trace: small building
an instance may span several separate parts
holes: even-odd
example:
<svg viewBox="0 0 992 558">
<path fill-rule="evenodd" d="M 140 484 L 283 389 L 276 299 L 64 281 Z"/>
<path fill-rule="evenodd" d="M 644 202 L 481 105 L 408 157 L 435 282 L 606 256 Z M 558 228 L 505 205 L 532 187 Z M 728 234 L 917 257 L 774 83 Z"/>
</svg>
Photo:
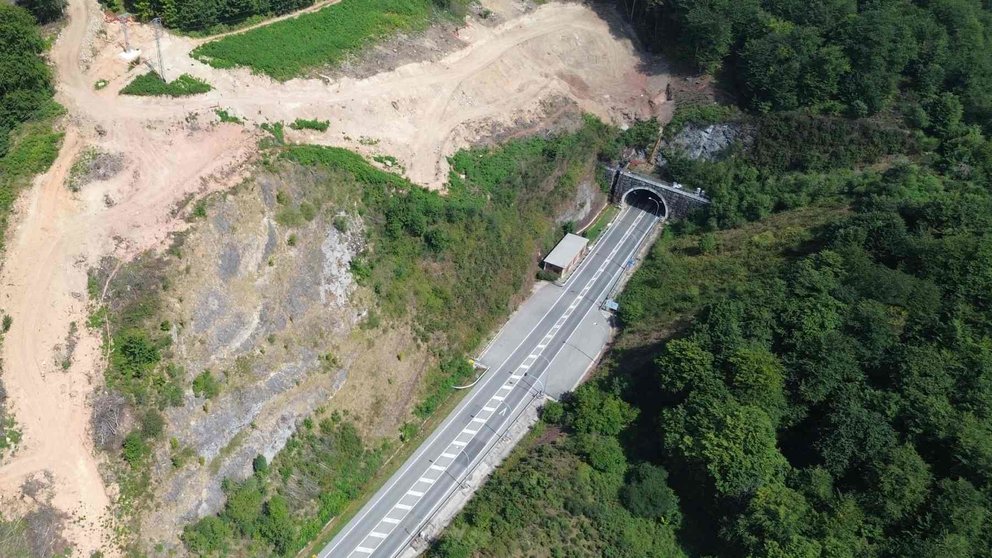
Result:
<svg viewBox="0 0 992 558">
<path fill-rule="evenodd" d="M 544 260 L 543 265 L 545 270 L 550 272 L 557 273 L 563 277 L 568 275 L 578 264 L 587 251 L 589 240 L 579 235 L 568 233 L 555 247 Z"/>
</svg>

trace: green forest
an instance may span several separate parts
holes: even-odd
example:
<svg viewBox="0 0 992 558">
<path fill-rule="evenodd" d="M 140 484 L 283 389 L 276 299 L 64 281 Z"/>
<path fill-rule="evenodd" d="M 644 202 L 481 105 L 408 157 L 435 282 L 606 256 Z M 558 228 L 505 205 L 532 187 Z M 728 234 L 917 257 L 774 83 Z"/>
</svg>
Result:
<svg viewBox="0 0 992 558">
<path fill-rule="evenodd" d="M 508 556 L 603 557 L 991 557 L 992 551 L 992 209 L 992 11 L 979 1 L 673 1 L 620 3 L 643 39 L 690 69 L 715 73 L 718 86 L 737 101 L 730 105 L 682 104 L 663 134 L 670 137 L 688 124 L 730 123 L 751 128 L 753 140 L 719 161 L 690 160 L 678 151 L 665 151 L 670 178 L 709 191 L 713 203 L 688 220 L 669 225 L 620 297 L 620 335 L 592 380 L 542 411 L 542 421 L 429 551 L 432 557 Z"/>
</svg>

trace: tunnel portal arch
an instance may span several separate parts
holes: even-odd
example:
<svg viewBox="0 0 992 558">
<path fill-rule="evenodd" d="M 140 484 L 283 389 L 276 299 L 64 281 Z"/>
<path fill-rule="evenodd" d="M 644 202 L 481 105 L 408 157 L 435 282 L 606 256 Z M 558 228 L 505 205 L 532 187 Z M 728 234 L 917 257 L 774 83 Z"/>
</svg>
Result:
<svg viewBox="0 0 992 558">
<path fill-rule="evenodd" d="M 670 184 L 655 178 L 633 173 L 623 168 L 608 168 L 607 172 L 611 187 L 611 199 L 616 203 L 624 203 L 631 192 L 639 190 L 645 190 L 654 194 L 663 201 L 665 208 L 665 220 L 671 220 L 682 219 L 695 210 L 710 203 L 704 192 L 698 190 L 694 192 L 686 190 L 675 184 Z"/>
<path fill-rule="evenodd" d="M 623 205 L 635 205 L 641 200 L 631 199 L 633 195 L 636 198 L 639 194 L 648 194 L 648 197 L 658 200 L 659 207 L 662 219 L 667 219 L 671 213 L 663 193 L 654 188 L 649 186 L 644 187 L 635 187 L 627 190 L 619 201 Z M 647 210 L 653 210 L 650 204 L 646 204 L 642 207 Z"/>
</svg>

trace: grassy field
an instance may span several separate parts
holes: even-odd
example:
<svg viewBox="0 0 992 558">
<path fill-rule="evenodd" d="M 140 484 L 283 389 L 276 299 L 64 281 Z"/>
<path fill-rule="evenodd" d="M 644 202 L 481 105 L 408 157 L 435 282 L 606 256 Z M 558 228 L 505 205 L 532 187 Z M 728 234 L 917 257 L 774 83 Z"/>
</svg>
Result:
<svg viewBox="0 0 992 558">
<path fill-rule="evenodd" d="M 171 82 L 166 82 L 154 72 L 149 72 L 137 77 L 121 90 L 121 94 L 140 96 L 171 96 L 176 97 L 194 95 L 209 92 L 213 88 L 204 81 L 184 73 Z"/>
<path fill-rule="evenodd" d="M 619 208 L 615 205 L 611 204 L 605 207 L 596 220 L 583 234 L 587 238 L 592 242 L 596 240 L 602 233 L 615 216 L 619 213 Z"/>
<path fill-rule="evenodd" d="M 319 131 L 323 132 L 327 130 L 329 126 L 329 122 L 315 119 L 303 119 L 299 118 L 289 125 L 291 129 L 298 130 L 304 130 L 306 129 Z"/>
<path fill-rule="evenodd" d="M 0 159 L 0 248 L 2 248 L 3 233 L 6 229 L 9 214 L 20 190 L 30 185 L 31 179 L 36 175 L 46 171 L 56 159 L 64 133 L 53 130 L 54 121 L 64 112 L 63 108 L 52 100 L 47 105 L 40 110 L 35 120 L 24 123 L 11 134 L 9 151 Z"/>
<path fill-rule="evenodd" d="M 254 72 L 265 74 L 277 80 L 286 80 L 299 76 L 316 67 L 338 63 L 346 56 L 397 32 L 413 32 L 426 28 L 438 9 L 433 0 L 344 0 L 327 8 L 204 44 L 193 51 L 194 57 L 217 68 L 248 67 Z"/>
</svg>

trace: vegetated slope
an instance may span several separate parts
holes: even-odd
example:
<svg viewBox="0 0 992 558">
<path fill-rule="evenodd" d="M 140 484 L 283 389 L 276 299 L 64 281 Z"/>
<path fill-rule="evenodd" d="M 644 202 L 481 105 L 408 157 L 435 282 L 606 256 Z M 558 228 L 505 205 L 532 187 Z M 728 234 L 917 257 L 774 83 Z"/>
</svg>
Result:
<svg viewBox="0 0 992 558">
<path fill-rule="evenodd" d="M 42 56 L 44 42 L 40 35 L 34 18 L 22 8 L 4 4 L 0 8 L 0 42 L 5 46 L 0 52 L 0 252 L 6 231 L 10 212 L 21 189 L 29 185 L 32 177 L 47 170 L 56 157 L 63 134 L 52 130 L 53 121 L 63 110 L 52 99 L 53 90 L 49 70 Z M 0 373 L 0 463 L 20 436 L 14 417 L 8 415 L 5 408 L 6 396 Z M 3 329 L 4 334 L 10 327 L 9 323 Z"/>
<path fill-rule="evenodd" d="M 535 440 L 474 499 L 432 551 L 433 556 L 508 556 L 537 551 L 555 555 L 669 556 L 682 551 L 695 556 L 989 556 L 992 538 L 992 372 L 989 294 L 992 290 L 992 143 L 977 124 L 985 124 L 982 92 L 967 85 L 984 80 L 992 55 L 977 46 L 989 33 L 989 15 L 972 2 L 942 2 L 923 8 L 890 1 L 843 20 L 864 25 L 859 51 L 864 57 L 883 56 L 892 45 L 872 42 L 899 22 L 923 26 L 937 36 L 974 39 L 932 60 L 921 39 L 905 64 L 895 66 L 895 81 L 879 106 L 899 109 L 867 122 L 815 113 L 775 113 L 775 109 L 809 105 L 830 112 L 832 105 L 801 93 L 798 105 L 754 102 L 765 94 L 743 83 L 738 90 L 746 106 L 773 109 L 765 115 L 737 116 L 733 110 L 694 106 L 676 113 L 676 128 L 686 122 L 746 121 L 767 136 L 714 161 L 694 160 L 672 150 L 666 172 L 688 186 L 706 188 L 714 202 L 693 220 L 670 228 L 619 299 L 623 333 L 595 380 L 543 412 L 548 434 Z M 741 26 L 752 34 L 799 30 L 825 6 L 805 4 L 776 26 Z M 689 3 L 663 6 L 669 16 L 703 18 L 702 8 L 739 16 L 754 5 Z M 718 25 L 689 27 L 697 38 L 719 43 L 736 19 Z M 893 66 L 853 64 L 848 77 L 858 83 L 868 70 L 886 75 Z M 838 95 L 832 98 L 856 115 L 873 99 Z M 784 74 L 777 87 L 804 91 L 800 74 Z M 747 48 L 725 62 L 741 67 L 757 63 Z M 912 74 L 931 62 L 929 91 Z M 829 34 L 821 48 L 853 49 Z M 786 67 L 800 57 L 793 50 L 777 49 Z"/>
<path fill-rule="evenodd" d="M 283 15 L 315 5 L 315 0 L 258 0 L 248 3 L 237 0 L 220 0 L 216 1 L 196 0 L 101 0 L 102 4 L 119 12 L 124 11 L 132 14 L 144 22 L 159 16 L 165 26 L 196 35 L 207 35 L 220 33 L 257 22 L 263 21 L 267 17 Z M 462 0 L 430 0 L 440 9 L 461 8 Z M 343 0 L 344 3 L 354 3 L 349 0 Z M 43 4 L 48 0 L 41 0 L 39 4 Z"/>
<path fill-rule="evenodd" d="M 168 96 L 177 97 L 194 95 L 209 92 L 212 88 L 209 84 L 188 74 L 183 74 L 171 82 L 165 82 L 156 72 L 150 72 L 137 76 L 119 92 L 125 95 L 150 96 Z"/>
<path fill-rule="evenodd" d="M 0 53 L 0 114 L 0 237 L 5 230 L 9 212 L 18 192 L 32 176 L 47 170 L 55 158 L 62 135 L 52 131 L 52 120 L 63 111 L 52 99 L 51 73 L 42 57 L 44 42 L 31 15 L 21 8 L 5 4 L 0 6 L 0 41 L 5 47 Z"/>
<path fill-rule="evenodd" d="M 63 110 L 52 98 L 53 90 L 49 70 L 42 56 L 45 44 L 34 19 L 25 9 L 4 3 L 0 5 L 0 98 L 0 239 L 5 237 L 11 209 L 21 190 L 29 186 L 33 177 L 48 170 L 56 157 L 63 135 L 53 130 L 53 122 Z M 37 477 L 26 484 L 25 493 L 31 495 L 34 501 L 27 509 L 8 509 L 0 511 L 0 556 L 28 557 L 38 550 L 52 554 L 68 552 L 71 548 L 62 536 L 62 524 L 68 519 L 50 504 L 52 495 L 46 479 Z M 0 371 L 0 466 L 16 447 L 21 437 L 16 418 L 7 407 L 7 394 Z M 61 16 L 61 9 L 48 9 L 39 3 L 31 6 L 34 13 L 48 21 Z M 2 321 L 2 334 L 6 334 L 13 324 L 6 312 Z M 8 516 L 11 511 L 22 515 L 17 518 Z M 0 252 L 4 249 L 0 240 Z"/>
<path fill-rule="evenodd" d="M 269 127 L 274 158 L 265 172 L 229 196 L 219 196 L 193 208 L 196 226 L 167 256 L 142 258 L 117 270 L 110 283 L 107 309 L 96 312 L 92 325 L 102 328 L 108 319 L 113 351 L 106 374 L 109 391 L 96 403 L 94 433 L 109 433 L 99 444 L 113 454 L 127 512 L 145 520 L 143 546 L 175 544 L 166 526 L 171 519 L 220 510 L 188 527 L 182 536 L 188 550 L 200 554 L 222 551 L 235 555 L 292 554 L 312 539 L 327 522 L 364 491 L 384 459 L 406 440 L 473 371 L 464 358 L 528 290 L 536 271 L 534 254 L 550 249 L 560 232 L 553 219 L 560 206 L 568 204 L 580 180 L 593 176 L 598 153 L 616 151 L 617 131 L 589 118 L 578 131 L 554 137 L 518 140 L 500 148 L 464 151 L 455 156 L 448 195 L 422 189 L 344 149 L 281 144 L 280 126 Z M 92 277 L 95 291 L 115 266 L 110 263 Z M 109 430 L 102 425 L 119 414 L 134 417 Z"/>
<path fill-rule="evenodd" d="M 773 2 L 760 0 L 658 3 L 616 0 L 624 14 L 633 14 L 633 23 L 646 43 L 657 49 L 667 49 L 691 65 L 720 76 L 746 107 L 766 112 L 811 107 L 818 111 L 841 112 L 856 116 L 871 115 L 895 105 L 913 112 L 915 119 L 924 116 L 917 103 L 945 90 L 962 100 L 967 121 L 980 123 L 988 129 L 992 122 L 992 63 L 987 54 L 992 48 L 989 6 L 978 0 L 944 0 L 923 3 L 895 0 L 863 4 L 851 1 L 818 1 L 790 0 Z M 913 97 L 898 96 L 899 91 L 913 92 Z"/>
<path fill-rule="evenodd" d="M 265 16 L 281 15 L 314 5 L 314 0 L 259 0 L 249 3 L 232 0 L 209 1 L 201 0 L 101 0 L 102 4 L 119 11 L 127 11 L 145 22 L 159 16 L 165 26 L 178 29 L 185 32 L 205 34 L 223 32 L 233 26 L 261 19 Z"/>
<path fill-rule="evenodd" d="M 424 29 L 441 7 L 433 0 L 344 0 L 315 12 L 305 14 L 207 43 L 195 49 L 192 54 L 196 58 L 218 68 L 245 66 L 279 80 L 287 80 L 319 66 L 334 64 L 371 43 L 398 32 L 409 32 Z"/>
</svg>

